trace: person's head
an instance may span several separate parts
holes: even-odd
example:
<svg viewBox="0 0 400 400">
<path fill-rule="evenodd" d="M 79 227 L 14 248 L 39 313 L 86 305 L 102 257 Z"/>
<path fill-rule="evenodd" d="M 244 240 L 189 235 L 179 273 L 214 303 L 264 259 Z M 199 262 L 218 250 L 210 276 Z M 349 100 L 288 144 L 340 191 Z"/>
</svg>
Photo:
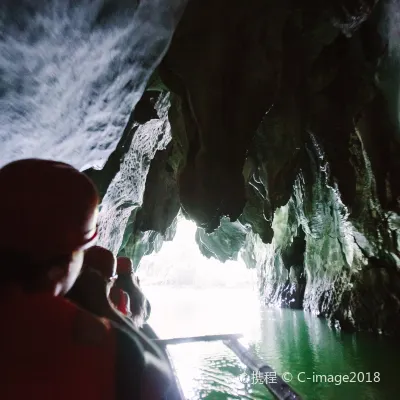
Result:
<svg viewBox="0 0 400 400">
<path fill-rule="evenodd" d="M 0 276 L 0 285 L 17 285 L 24 290 L 37 291 L 50 291 L 56 295 L 66 293 L 74 283 L 81 269 L 84 250 L 93 245 L 97 236 L 97 209 L 99 198 L 93 183 L 83 174 L 68 164 L 54 161 L 37 159 L 27 159 L 13 162 L 0 169 L 0 266 L 2 270 Z"/>
<path fill-rule="evenodd" d="M 120 297 L 125 294 L 113 285 L 117 277 L 116 273 L 117 269 L 116 259 L 112 252 L 100 246 L 93 246 L 85 252 L 82 270 L 80 275 L 71 289 L 66 295 L 66 298 L 73 302 L 81 308 L 99 317 L 104 317 L 119 323 L 123 320 L 124 315 L 128 315 L 129 309 L 124 303 L 129 299 Z M 123 313 L 120 315 L 117 310 Z"/>
<path fill-rule="evenodd" d="M 108 296 L 110 288 L 116 279 L 117 277 L 117 263 L 114 254 L 110 251 L 100 246 L 93 246 L 86 251 L 84 256 L 83 265 L 83 269 L 89 268 L 97 272 L 103 278 L 106 289 L 106 293 Z"/>
<path fill-rule="evenodd" d="M 150 314 L 150 304 L 144 294 L 140 287 L 140 281 L 134 273 L 133 266 L 131 259 L 127 257 L 117 257 L 117 269 L 118 277 L 114 285 L 127 293 L 129 297 L 131 315 L 131 319 L 134 321 L 136 325 L 141 326 Z"/>
<path fill-rule="evenodd" d="M 117 258 L 117 273 L 123 275 L 130 275 L 134 274 L 134 270 L 132 261 L 129 257 L 121 256 Z"/>
</svg>

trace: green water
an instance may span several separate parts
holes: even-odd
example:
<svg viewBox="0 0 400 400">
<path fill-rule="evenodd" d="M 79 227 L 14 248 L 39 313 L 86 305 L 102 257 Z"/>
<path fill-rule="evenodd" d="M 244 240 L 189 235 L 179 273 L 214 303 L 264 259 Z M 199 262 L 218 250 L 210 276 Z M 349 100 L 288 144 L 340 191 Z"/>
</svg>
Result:
<svg viewBox="0 0 400 400">
<path fill-rule="evenodd" d="M 150 322 L 160 336 L 164 338 L 181 336 L 226 333 L 244 333 L 243 343 L 259 356 L 278 373 L 287 377 L 293 376 L 291 384 L 304 399 L 400 399 L 400 347 L 396 340 L 364 334 L 353 335 L 332 331 L 324 321 L 303 312 L 259 307 L 257 296 L 250 289 L 224 288 L 198 289 L 163 286 L 148 286 L 145 291 L 152 303 L 152 314 Z M 205 399 L 214 400 L 237 399 L 273 399 L 262 384 L 251 382 L 257 381 L 235 355 L 220 342 L 169 346 L 169 351 L 186 397 L 190 400 Z M 344 375 L 348 375 L 348 382 L 340 383 Z M 328 380 L 336 378 L 336 383 Z M 247 373 L 247 381 L 243 379 Z"/>
</svg>

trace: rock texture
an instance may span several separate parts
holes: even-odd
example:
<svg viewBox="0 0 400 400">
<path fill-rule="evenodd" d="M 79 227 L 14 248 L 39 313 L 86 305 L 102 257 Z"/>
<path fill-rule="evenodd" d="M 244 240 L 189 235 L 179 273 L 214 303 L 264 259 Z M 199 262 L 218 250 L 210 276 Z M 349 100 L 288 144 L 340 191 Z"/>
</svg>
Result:
<svg viewBox="0 0 400 400">
<path fill-rule="evenodd" d="M 308 310 L 331 321 L 333 326 L 348 330 L 360 329 L 393 334 L 400 334 L 400 120 L 399 113 L 400 61 L 398 25 L 400 10 L 397 0 L 269 0 L 191 0 L 187 6 L 167 52 L 149 81 L 145 95 L 135 88 L 106 85 L 125 110 L 111 115 L 119 121 L 110 137 L 96 136 L 95 144 L 90 129 L 85 130 L 73 149 L 60 155 L 83 168 L 87 164 L 86 173 L 96 182 L 101 193 L 100 244 L 133 258 L 137 267 L 143 255 L 159 250 L 163 241 L 173 239 L 179 209 L 198 224 L 196 239 L 204 255 L 224 262 L 242 256 L 249 268 L 257 268 L 261 294 L 267 304 Z M 27 154 L 24 140 L 13 145 L 2 135 L 6 153 L 1 162 Z M 147 80 L 154 64 L 145 63 L 139 82 Z M 162 34 L 156 48 L 159 56 L 170 32 Z M 130 96 L 140 102 L 134 111 L 125 105 L 134 103 Z M 103 170 L 93 169 L 101 158 Z M 41 155 L 53 155 L 44 148 Z M 89 93 L 87 101 L 98 98 Z"/>
<path fill-rule="evenodd" d="M 150 76 L 167 50 L 175 27 L 186 4 L 186 0 L 139 2 L 135 0 L 83 0 L 78 3 L 73 0 L 46 0 L 34 2 L 27 0 L 2 0 L 0 6 L 0 148 L 0 166 L 17 159 L 31 157 L 52 158 L 70 163 L 82 170 L 93 167 L 102 168 L 110 155 L 116 148 L 133 107 L 141 97 Z"/>
<path fill-rule="evenodd" d="M 203 253 L 223 261 L 237 256 L 239 243 L 245 242 L 242 254 L 247 264 L 259 270 L 260 288 L 266 303 L 305 309 L 330 319 L 335 326 L 347 329 L 363 329 L 391 333 L 400 333 L 400 255 L 398 226 L 400 205 L 399 174 L 399 139 L 397 103 L 398 85 L 393 89 L 399 74 L 393 74 L 398 58 L 388 46 L 393 39 L 388 33 L 388 10 L 399 12 L 392 4 L 374 1 L 312 2 L 268 2 L 253 0 L 247 3 L 219 1 L 215 2 L 191 2 L 158 71 L 163 81 L 173 94 L 170 112 L 173 144 L 181 149 L 177 172 L 180 200 L 184 212 L 200 225 L 196 238 Z M 235 223 L 243 228 L 243 236 L 238 239 Z M 220 216 L 230 217 L 234 224 L 224 219 L 220 227 Z"/>
<path fill-rule="evenodd" d="M 203 255 L 209 258 L 213 257 L 223 263 L 229 260 L 237 260 L 238 257 L 245 244 L 248 232 L 251 230 L 243 226 L 238 221 L 231 223 L 228 218 L 223 217 L 219 227 L 214 233 L 207 234 L 203 228 L 199 228 L 197 229 L 195 238 Z"/>
<path fill-rule="evenodd" d="M 151 227 L 151 221 L 145 223 L 140 217 L 146 210 L 145 206 L 141 209 L 145 193 L 149 202 L 153 194 L 146 184 L 146 178 L 149 172 L 151 163 L 158 151 L 165 150 L 171 139 L 170 132 L 170 126 L 167 119 L 169 101 L 168 94 L 163 94 L 155 105 L 159 115 L 159 119 L 152 119 L 146 123 L 136 128 L 128 150 L 124 156 L 118 171 L 110 183 L 102 200 L 99 218 L 99 244 L 105 246 L 116 253 L 123 243 L 124 233 L 130 221 L 134 227 L 132 232 L 136 233 L 136 223 L 146 224 L 146 228 Z M 172 222 L 175 215 L 168 221 Z M 150 179 L 154 175 L 150 172 Z M 130 234 L 129 229 L 126 235 Z M 167 225 L 163 233 L 166 231 Z"/>
<path fill-rule="evenodd" d="M 180 133 L 180 138 L 184 137 L 186 156 L 178 177 L 181 205 L 199 225 L 210 231 L 218 227 L 220 216 L 227 215 L 234 220 L 238 218 L 246 201 L 242 171 L 246 153 L 259 122 L 275 100 L 279 87 L 282 59 L 282 30 L 289 10 L 287 1 L 271 1 L 253 0 L 248 3 L 224 0 L 195 0 L 190 3 L 172 41 L 171 46 L 159 69 L 160 75 L 170 90 L 179 96 L 182 122 L 176 122 L 185 131 Z"/>
</svg>

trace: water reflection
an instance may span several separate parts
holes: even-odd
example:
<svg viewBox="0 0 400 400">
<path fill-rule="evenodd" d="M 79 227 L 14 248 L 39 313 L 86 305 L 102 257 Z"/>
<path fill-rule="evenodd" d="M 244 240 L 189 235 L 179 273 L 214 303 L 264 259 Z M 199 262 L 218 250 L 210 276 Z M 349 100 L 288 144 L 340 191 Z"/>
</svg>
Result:
<svg viewBox="0 0 400 400">
<path fill-rule="evenodd" d="M 203 289 L 180 288 L 164 286 L 150 286 L 144 289 L 152 305 L 152 314 L 149 321 L 159 335 L 164 338 L 229 333 L 241 333 L 246 337 L 246 342 L 253 343 L 260 341 L 259 301 L 257 295 L 251 288 L 242 289 L 211 288 Z M 201 399 L 249 399 L 266 398 L 266 390 L 260 385 L 250 385 L 240 382 L 239 376 L 245 372 L 246 368 L 229 349 L 219 342 L 197 343 L 169 346 L 169 350 L 186 397 L 190 400 Z"/>
<path fill-rule="evenodd" d="M 396 341 L 366 334 L 351 335 L 332 331 L 324 321 L 310 314 L 297 311 L 261 307 L 257 296 L 254 271 L 247 270 L 243 262 L 221 264 L 215 260 L 209 260 L 202 256 L 194 240 L 195 224 L 182 219 L 178 224 L 177 234 L 173 242 L 166 243 L 158 254 L 143 257 L 139 273 L 144 289 L 152 304 L 152 314 L 149 322 L 161 338 L 229 333 L 242 333 L 245 337 L 243 342 L 279 374 L 291 373 L 293 377 L 291 384 L 306 400 L 355 399 L 398 399 L 400 391 L 400 378 L 396 377 L 399 369 L 399 345 Z M 239 377 L 247 370 L 233 353 L 220 342 L 168 346 L 187 400 L 207 399 L 212 400 L 239 399 L 273 399 L 261 384 L 242 383 Z M 374 373 L 379 373 L 379 382 L 351 382 L 339 384 L 318 379 L 317 375 L 349 375 L 350 379 L 361 373 L 358 378 L 373 381 Z"/>
<path fill-rule="evenodd" d="M 332 331 L 324 321 L 304 312 L 280 309 L 267 309 L 260 307 L 256 294 L 250 289 L 198 289 L 150 286 L 145 289 L 152 304 L 153 313 L 150 322 L 162 338 L 223 333 L 243 333 L 248 346 L 280 374 L 290 372 L 293 376 L 292 386 L 307 399 L 397 399 L 400 388 L 397 372 L 400 365 L 398 358 L 399 344 L 386 338 L 378 338 L 365 334 L 350 335 Z M 247 369 L 221 342 L 177 345 L 168 347 L 187 399 L 191 400 L 204 399 L 259 399 L 272 397 L 260 384 L 254 385 L 241 383 L 239 378 Z M 316 375 L 348 375 L 354 378 L 358 372 L 363 372 L 364 380 L 373 380 L 375 371 L 379 373 L 380 382 L 347 383 L 337 384 L 330 382 L 317 381 Z M 300 374 L 301 383 L 296 377 Z"/>
<path fill-rule="evenodd" d="M 379 338 L 366 334 L 359 334 L 353 335 L 332 331 L 328 326 L 326 322 L 306 313 L 300 311 L 280 310 L 261 310 L 262 327 L 262 340 L 259 348 L 260 354 L 280 375 L 288 371 L 294 376 L 291 385 L 307 399 L 375 399 L 398 398 L 400 387 L 396 375 L 400 365 L 398 357 L 399 345 L 387 338 Z M 348 382 L 340 382 L 344 375 L 349 375 Z M 328 381 L 330 379 L 336 379 L 336 383 Z M 338 376 L 329 379 L 329 375 Z"/>
</svg>

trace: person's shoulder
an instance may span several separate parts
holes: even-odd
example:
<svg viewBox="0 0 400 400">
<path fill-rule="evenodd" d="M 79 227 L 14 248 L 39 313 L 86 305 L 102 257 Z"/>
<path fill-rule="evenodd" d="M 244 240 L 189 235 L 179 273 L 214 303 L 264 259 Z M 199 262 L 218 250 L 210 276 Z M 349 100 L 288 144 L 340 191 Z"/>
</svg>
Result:
<svg viewBox="0 0 400 400">
<path fill-rule="evenodd" d="M 144 351 L 138 339 L 132 331 L 133 327 L 129 329 L 106 318 L 100 318 L 77 306 L 71 302 L 68 302 L 70 309 L 74 310 L 73 315 L 74 313 L 72 328 L 73 337 L 75 342 L 84 345 L 89 345 L 98 346 L 105 345 L 105 342 L 111 339 L 116 343 L 117 351 L 123 349 L 122 353 L 124 353 L 129 359 L 129 353 L 134 353 L 138 356 L 136 357 L 144 360 Z"/>
<path fill-rule="evenodd" d="M 108 320 L 99 318 L 88 312 L 74 305 L 75 309 L 72 327 L 72 333 L 74 342 L 81 345 L 98 346 L 104 346 L 106 341 L 108 341 L 114 335 L 113 332 L 114 328 Z"/>
<path fill-rule="evenodd" d="M 134 360 L 137 365 L 144 365 L 145 363 L 144 349 L 137 335 L 135 335 L 135 328 L 129 326 L 129 328 L 122 325 L 116 323 L 112 321 L 110 324 L 114 330 L 115 334 L 117 349 L 117 356 L 124 360 L 127 359 L 132 359 L 132 356 L 135 356 Z"/>
<path fill-rule="evenodd" d="M 116 399 L 121 400 L 136 398 L 141 398 L 142 388 L 146 366 L 145 351 L 143 347 L 133 331 L 124 327 L 111 322 L 112 326 L 114 327 L 116 338 Z"/>
</svg>

